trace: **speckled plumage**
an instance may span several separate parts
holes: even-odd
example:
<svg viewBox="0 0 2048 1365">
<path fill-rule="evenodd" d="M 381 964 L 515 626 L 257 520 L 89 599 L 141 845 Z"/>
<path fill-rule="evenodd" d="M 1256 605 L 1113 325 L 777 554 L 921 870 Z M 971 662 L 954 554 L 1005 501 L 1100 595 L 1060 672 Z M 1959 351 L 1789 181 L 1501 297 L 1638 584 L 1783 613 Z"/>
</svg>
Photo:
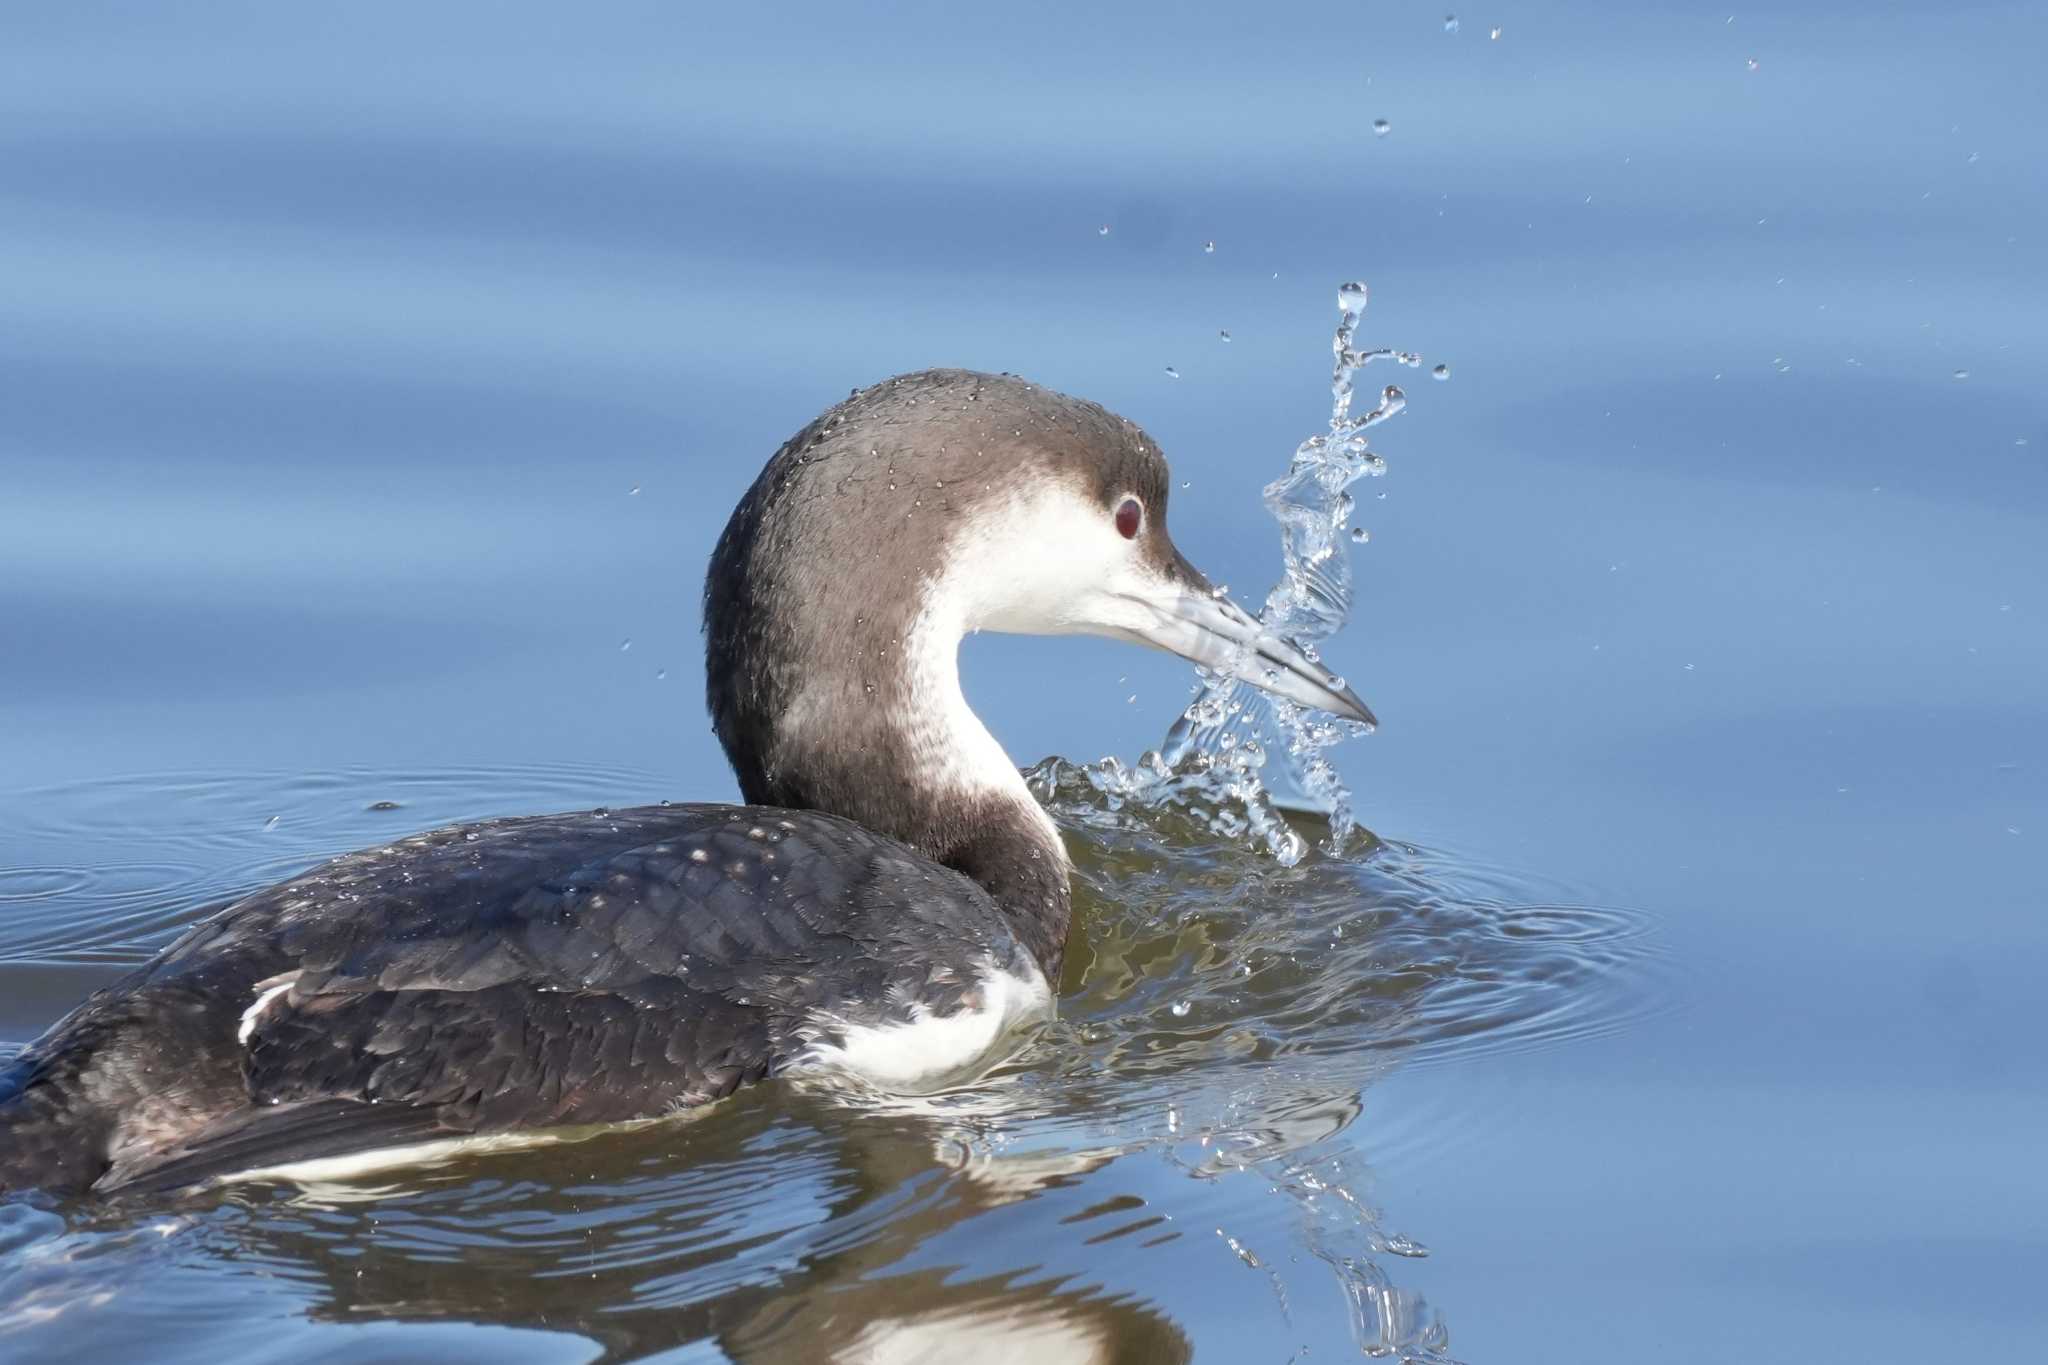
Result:
<svg viewBox="0 0 2048 1365">
<path fill-rule="evenodd" d="M 183 1184 L 281 1155 L 316 1155 L 376 1143 L 647 1117 L 702 1103 L 792 1066 L 813 1043 L 838 1041 L 827 1019 L 870 1026 L 907 1020 L 913 1003 L 943 1015 L 959 1008 L 983 962 L 1036 971 L 985 891 L 890 838 L 826 814 L 709 804 L 497 820 L 435 831 L 337 859 L 237 903 L 190 931 L 159 958 L 87 1001 L 0 1078 L 0 1105 L 47 1087 L 73 1101 L 40 1124 L 23 1115 L 8 1126 L 0 1182 L 17 1170 L 48 1172 L 37 1184 Z M 223 1046 L 263 984 L 295 972 L 293 983 L 255 1016 L 245 1047 Z M 334 1130 L 313 1141 L 308 1109 Z"/>
</svg>

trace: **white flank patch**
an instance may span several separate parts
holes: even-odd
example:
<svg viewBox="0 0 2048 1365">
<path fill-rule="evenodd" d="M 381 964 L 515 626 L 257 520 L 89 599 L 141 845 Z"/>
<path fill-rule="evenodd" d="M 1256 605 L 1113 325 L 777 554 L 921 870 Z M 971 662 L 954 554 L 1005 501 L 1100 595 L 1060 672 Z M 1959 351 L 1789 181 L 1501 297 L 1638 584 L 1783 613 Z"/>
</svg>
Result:
<svg viewBox="0 0 2048 1365">
<path fill-rule="evenodd" d="M 240 1016 L 237 1032 L 238 1044 L 246 1046 L 254 1032 L 262 1012 L 270 1003 L 290 990 L 297 980 L 297 973 L 291 973 L 281 979 L 271 978 L 277 984 L 259 983 L 259 992 L 254 1001 Z"/>
<path fill-rule="evenodd" d="M 913 1094 L 972 1079 L 1008 1053 L 1003 1045 L 1025 1021 L 1049 1017 L 1053 1000 L 1047 982 L 1034 966 L 1027 977 L 1009 974 L 989 962 L 973 989 L 979 1001 L 947 1015 L 936 1015 L 921 1005 L 913 1007 L 909 1021 L 881 1026 L 851 1025 L 838 1021 L 821 1021 L 843 1036 L 839 1044 L 813 1043 L 792 1070 L 829 1070 L 848 1074 L 885 1091 Z"/>
<path fill-rule="evenodd" d="M 465 1137 L 373 1149 L 340 1156 L 293 1161 L 235 1172 L 219 1179 L 222 1184 L 253 1180 L 281 1180 L 313 1186 L 350 1182 L 400 1168 L 441 1165 L 457 1157 L 540 1147 L 578 1139 L 546 1130 Z"/>
<path fill-rule="evenodd" d="M 604 1136 L 632 1132 L 657 1124 L 672 1126 L 700 1118 L 717 1106 L 703 1105 L 677 1114 L 603 1124 L 583 1124 L 457 1137 L 383 1147 L 331 1157 L 282 1162 L 233 1172 L 216 1178 L 212 1183 L 222 1185 L 263 1179 L 299 1184 L 314 1202 L 345 1203 L 374 1201 L 413 1188 L 402 1182 L 360 1184 L 369 1178 L 407 1169 L 431 1169 L 462 1159 L 578 1143 Z"/>
</svg>

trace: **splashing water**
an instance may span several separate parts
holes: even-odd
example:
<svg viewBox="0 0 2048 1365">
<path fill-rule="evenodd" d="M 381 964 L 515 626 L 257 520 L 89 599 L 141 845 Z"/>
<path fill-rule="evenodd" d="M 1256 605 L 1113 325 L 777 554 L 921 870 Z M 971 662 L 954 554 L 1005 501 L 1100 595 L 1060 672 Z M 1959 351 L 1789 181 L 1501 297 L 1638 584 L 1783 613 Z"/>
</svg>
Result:
<svg viewBox="0 0 2048 1365">
<path fill-rule="evenodd" d="M 1355 332 L 1368 300 L 1366 286 L 1352 282 L 1339 288 L 1340 323 L 1333 338 L 1332 411 L 1327 435 L 1311 436 L 1296 449 L 1287 475 L 1265 487 L 1263 499 L 1283 529 L 1284 578 L 1269 594 L 1259 619 L 1273 633 L 1296 640 L 1314 654 L 1314 643 L 1335 633 L 1349 617 L 1353 595 L 1350 561 L 1344 545 L 1354 504 L 1346 488 L 1360 477 L 1384 474 L 1385 462 L 1368 447 L 1367 431 L 1405 410 L 1406 398 L 1397 385 L 1384 386 L 1374 407 L 1360 417 L 1351 415 L 1356 376 L 1374 360 L 1389 359 L 1412 368 L 1422 364 L 1419 355 L 1387 349 L 1355 350 Z M 1330 816 L 1332 846 L 1341 845 L 1354 829 L 1347 790 L 1326 753 L 1338 742 L 1371 727 L 1313 711 L 1281 698 L 1261 699 L 1284 743 L 1281 750 L 1292 786 Z"/>
<path fill-rule="evenodd" d="M 1280 812 L 1289 807 L 1322 812 L 1329 819 L 1329 849 L 1339 852 L 1358 837 L 1349 794 L 1327 753 L 1336 743 L 1372 728 L 1268 695 L 1218 669 L 1203 668 L 1196 698 L 1176 721 L 1161 746 L 1128 767 L 1113 757 L 1088 766 L 1052 759 L 1031 774 L 1044 799 L 1064 783 L 1089 787 L 1114 811 L 1126 802 L 1187 814 L 1212 832 L 1233 839 L 1248 836 L 1290 867 L 1305 855 L 1308 844 Z M 1296 641 L 1313 659 L 1316 643 L 1336 633 L 1350 614 L 1354 594 L 1346 540 L 1365 543 L 1349 526 L 1355 505 L 1347 487 L 1361 477 L 1383 475 L 1386 464 L 1369 446 L 1367 431 L 1404 410 L 1406 397 L 1394 384 L 1383 387 L 1369 412 L 1352 415 L 1358 374 L 1374 361 L 1387 360 L 1412 368 L 1422 365 L 1419 355 L 1386 348 L 1359 350 L 1354 339 L 1369 296 L 1363 283 L 1346 283 L 1337 291 L 1340 320 L 1333 338 L 1332 410 L 1327 430 L 1299 444 L 1286 474 L 1264 488 L 1263 499 L 1282 529 L 1284 576 L 1268 595 L 1257 617 L 1270 632 Z M 1267 756 L 1276 751 L 1282 758 L 1277 781 L 1264 774 Z"/>
<path fill-rule="evenodd" d="M 1304 1363 L 1367 1356 L 1446 1365 L 1446 1328 L 1406 1265 L 1424 1250 L 1380 1199 L 1378 1170 L 1441 1136 L 1440 1115 L 1409 1103 L 1382 1106 L 1367 1140 L 1361 1095 L 1387 1072 L 1532 1051 L 1612 1032 L 1670 997 L 1644 967 L 1643 926 L 1622 912 L 1575 907 L 1570 890 L 1456 855 L 1391 841 L 1282 869 L 1250 839 L 1212 837 L 1184 810 L 1113 799 L 1072 767 L 1033 773 L 1071 848 L 1076 926 L 1058 1019 L 986 1083 L 890 1103 L 854 1090 L 753 1087 L 691 1118 L 582 1143 L 392 1170 L 370 1184 L 241 1189 L 68 1216 L 0 1204 L 0 1358 L 102 1358 L 178 1324 L 180 1360 L 223 1333 L 323 1333 L 335 1321 L 477 1324 L 603 1337 L 614 1359 L 655 1355 L 728 1323 L 736 1359 L 828 1359 L 848 1321 L 945 1311 L 960 1293 L 994 1294 L 1005 1309 L 1100 1325 L 1128 1360 L 1208 1358 L 1216 1280 L 1183 1274 L 1177 1248 L 1201 1240 L 1244 1286 L 1230 1312 L 1269 1313 L 1270 1331 Z M 665 785 L 653 772 L 565 765 L 428 771 L 176 773 L 81 781 L 0 796 L 0 824 L 36 863 L 0 868 L 0 1061 L 40 1023 L 54 965 L 110 978 L 148 958 L 212 907 L 374 838 L 514 810 L 644 801 Z M 284 1288 L 253 1303 L 245 1288 L 253 1265 Z M 1217 801 L 1219 817 L 1244 822 L 1246 808 Z M 961 1267 L 942 1284 L 925 1272 L 933 1263 Z M 1102 1286 L 1069 1300 L 1058 1284 Z"/>
</svg>

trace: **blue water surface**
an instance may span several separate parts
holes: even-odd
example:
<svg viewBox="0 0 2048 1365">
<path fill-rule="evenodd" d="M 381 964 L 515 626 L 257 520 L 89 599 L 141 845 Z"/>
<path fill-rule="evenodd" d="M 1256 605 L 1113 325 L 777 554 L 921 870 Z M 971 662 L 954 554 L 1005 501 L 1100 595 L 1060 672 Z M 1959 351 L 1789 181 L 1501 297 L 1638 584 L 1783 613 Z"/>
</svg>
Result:
<svg viewBox="0 0 2048 1365">
<path fill-rule="evenodd" d="M 561 803 L 735 794 L 702 713 L 697 603 L 703 560 L 732 504 L 777 443 L 854 386 L 930 364 L 1012 371 L 1099 401 L 1145 425 L 1175 465 L 1174 537 L 1215 578 L 1256 599 L 1279 565 L 1257 492 L 1325 417 L 1336 284 L 1371 284 L 1363 340 L 1416 350 L 1451 377 L 1399 370 L 1411 408 L 1377 440 L 1390 472 L 1360 485 L 1359 613 L 1325 652 L 1385 722 L 1339 755 L 1362 821 L 1386 839 L 1467 851 L 1642 914 L 1657 945 L 1656 1006 L 1575 1041 L 1394 1070 L 1368 1089 L 1357 1140 L 1378 1209 L 1433 1253 L 1396 1273 L 1440 1314 L 1456 1357 L 1475 1361 L 2024 1360 L 2048 1354 L 2047 1066 L 2036 1002 L 2048 965 L 2048 252 L 2038 5 L 1518 3 L 1447 16 L 1423 5 L 689 5 L 13 6 L 0 47 L 0 862 L 19 901 L 51 891 L 28 870 L 204 863 L 174 836 L 186 777 L 286 790 L 299 773 L 612 772 L 632 781 L 560 782 Z M 1186 666 L 1102 641 L 977 638 L 965 650 L 969 695 L 1014 757 L 1131 755 L 1156 742 L 1189 696 Z M 287 1350 L 551 1359 L 544 1329 L 476 1305 L 409 1329 L 374 1299 L 318 1325 L 229 1251 L 185 1256 L 154 1292 L 193 1306 L 154 1345 L 208 1361 Z M 1304 1302 L 1289 1329 L 1246 1326 L 1272 1291 L 1204 1227 L 1204 1270 L 1147 1308 L 1205 1361 L 1347 1352 Z M 10 943 L 3 1037 L 25 1042 L 107 973 L 91 965 L 96 920 Z M 1070 1209 L 1057 1198 L 1001 1207 L 1016 1267 L 1058 1277 Z M 125 1342 L 75 1324 L 19 1339 L 36 1359 Z M 298 849 L 264 853 L 257 807 L 234 866 L 284 876 Z M 674 1359 L 723 1358 L 680 1327 Z M 490 806 L 484 777 L 446 815 Z"/>
</svg>

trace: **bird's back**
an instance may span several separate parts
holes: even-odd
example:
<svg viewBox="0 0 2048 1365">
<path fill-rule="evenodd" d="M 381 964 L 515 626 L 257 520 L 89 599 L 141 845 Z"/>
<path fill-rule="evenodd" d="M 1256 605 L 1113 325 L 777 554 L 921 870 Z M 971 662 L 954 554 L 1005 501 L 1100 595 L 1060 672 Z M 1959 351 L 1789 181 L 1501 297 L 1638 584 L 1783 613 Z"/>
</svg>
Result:
<svg viewBox="0 0 2048 1365">
<path fill-rule="evenodd" d="M 236 903 L 194 928 L 155 961 L 89 1000 L 21 1057 L 0 1085 L 0 1185 L 186 1183 L 290 1154 L 660 1115 L 699 1104 L 873 1032 L 972 1009 L 991 970 L 1024 978 L 1036 973 L 985 891 L 894 840 L 824 813 L 712 805 L 674 805 L 497 820 L 433 831 L 340 857 Z M 71 1135 L 61 1154 L 35 1138 L 44 1131 Z"/>
</svg>

